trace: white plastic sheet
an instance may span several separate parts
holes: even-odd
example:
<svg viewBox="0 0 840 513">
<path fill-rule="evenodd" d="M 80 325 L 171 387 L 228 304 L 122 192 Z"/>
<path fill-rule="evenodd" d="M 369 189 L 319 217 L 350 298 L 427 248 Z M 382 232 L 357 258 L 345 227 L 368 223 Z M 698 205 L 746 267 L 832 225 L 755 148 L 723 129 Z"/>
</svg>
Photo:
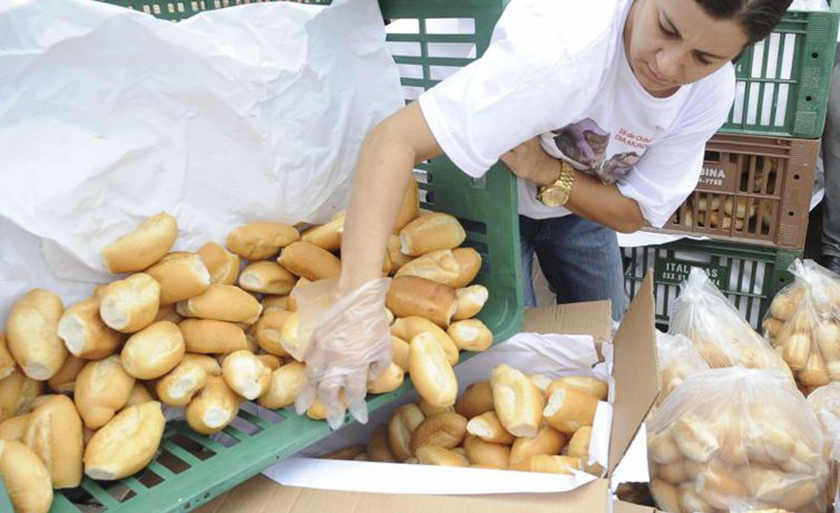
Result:
<svg viewBox="0 0 840 513">
<path fill-rule="evenodd" d="M 88 295 L 93 283 L 108 279 L 100 260 L 99 250 L 146 217 L 165 210 L 177 217 L 182 232 L 175 249 L 195 249 L 208 240 L 223 242 L 228 231 L 240 223 L 261 220 L 321 222 L 345 206 L 361 142 L 370 128 L 403 105 L 397 68 L 386 49 L 384 24 L 376 0 L 336 0 L 330 8 L 292 3 L 261 3 L 198 14 L 176 25 L 136 11 L 87 0 L 16 0 L 0 3 L 0 303 L 0 322 L 4 322 L 12 301 L 29 287 L 47 287 L 71 302 Z"/>
</svg>

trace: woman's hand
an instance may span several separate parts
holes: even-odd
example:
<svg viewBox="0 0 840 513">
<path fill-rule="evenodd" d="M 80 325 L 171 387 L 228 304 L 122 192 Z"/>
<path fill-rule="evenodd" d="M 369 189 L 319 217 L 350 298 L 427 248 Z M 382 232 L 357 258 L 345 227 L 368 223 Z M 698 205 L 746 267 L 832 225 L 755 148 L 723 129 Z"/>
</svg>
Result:
<svg viewBox="0 0 840 513">
<path fill-rule="evenodd" d="M 558 179 L 560 174 L 560 162 L 546 153 L 541 146 L 539 137 L 535 137 L 521 144 L 501 157 L 501 161 L 507 165 L 516 176 L 530 182 L 540 185 L 546 185 L 552 183 Z"/>
</svg>

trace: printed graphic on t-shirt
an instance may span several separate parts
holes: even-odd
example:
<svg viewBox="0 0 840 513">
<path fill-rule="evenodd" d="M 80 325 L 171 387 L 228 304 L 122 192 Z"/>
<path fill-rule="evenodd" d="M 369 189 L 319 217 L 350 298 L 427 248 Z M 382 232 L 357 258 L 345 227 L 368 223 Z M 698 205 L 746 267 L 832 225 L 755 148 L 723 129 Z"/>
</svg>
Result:
<svg viewBox="0 0 840 513">
<path fill-rule="evenodd" d="M 598 178 L 605 184 L 612 184 L 628 174 L 642 156 L 634 151 L 615 153 L 609 159 L 605 159 L 611 136 L 610 132 L 604 131 L 591 117 L 583 120 L 552 131 L 554 141 L 559 151 L 570 160 L 577 164 L 581 171 Z M 650 138 L 637 136 L 621 128 L 615 139 L 624 145 L 639 148 L 643 153 L 650 143 Z"/>
</svg>

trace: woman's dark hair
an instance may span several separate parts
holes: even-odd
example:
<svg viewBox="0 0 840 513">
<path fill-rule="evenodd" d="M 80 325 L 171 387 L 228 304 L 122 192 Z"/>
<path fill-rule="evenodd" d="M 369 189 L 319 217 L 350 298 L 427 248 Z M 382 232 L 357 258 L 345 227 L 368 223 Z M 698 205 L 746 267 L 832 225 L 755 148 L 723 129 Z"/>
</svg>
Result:
<svg viewBox="0 0 840 513">
<path fill-rule="evenodd" d="M 770 34 L 790 5 L 792 0 L 695 0 L 710 17 L 717 19 L 733 20 L 739 23 L 748 37 L 748 43 L 752 44 L 765 38 Z"/>
</svg>

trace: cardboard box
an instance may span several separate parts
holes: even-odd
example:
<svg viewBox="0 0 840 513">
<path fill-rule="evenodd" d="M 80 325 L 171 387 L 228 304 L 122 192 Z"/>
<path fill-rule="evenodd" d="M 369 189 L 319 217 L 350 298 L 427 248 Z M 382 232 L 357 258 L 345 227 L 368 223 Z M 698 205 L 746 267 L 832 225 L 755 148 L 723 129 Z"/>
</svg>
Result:
<svg viewBox="0 0 840 513">
<path fill-rule="evenodd" d="M 555 493 L 453 496 L 429 495 L 404 495 L 389 493 L 365 493 L 297 488 L 282 486 L 263 476 L 257 476 L 201 508 L 202 513 L 233 511 L 248 513 L 288 512 L 297 513 L 316 511 L 377 512 L 401 509 L 415 513 L 437 513 L 456 510 L 460 513 L 485 512 L 562 513 L 569 512 L 606 513 L 612 511 L 623 513 L 653 512 L 651 508 L 613 501 L 610 491 L 610 479 L 659 394 L 660 384 L 656 355 L 652 279 L 648 276 L 626 315 L 614 339 L 614 383 L 613 400 L 614 414 L 609 446 L 609 461 L 607 475 L 570 492 Z M 609 304 L 605 302 L 591 303 L 533 309 L 526 313 L 526 331 L 541 333 L 588 334 L 598 341 L 609 339 L 610 329 Z"/>
</svg>

